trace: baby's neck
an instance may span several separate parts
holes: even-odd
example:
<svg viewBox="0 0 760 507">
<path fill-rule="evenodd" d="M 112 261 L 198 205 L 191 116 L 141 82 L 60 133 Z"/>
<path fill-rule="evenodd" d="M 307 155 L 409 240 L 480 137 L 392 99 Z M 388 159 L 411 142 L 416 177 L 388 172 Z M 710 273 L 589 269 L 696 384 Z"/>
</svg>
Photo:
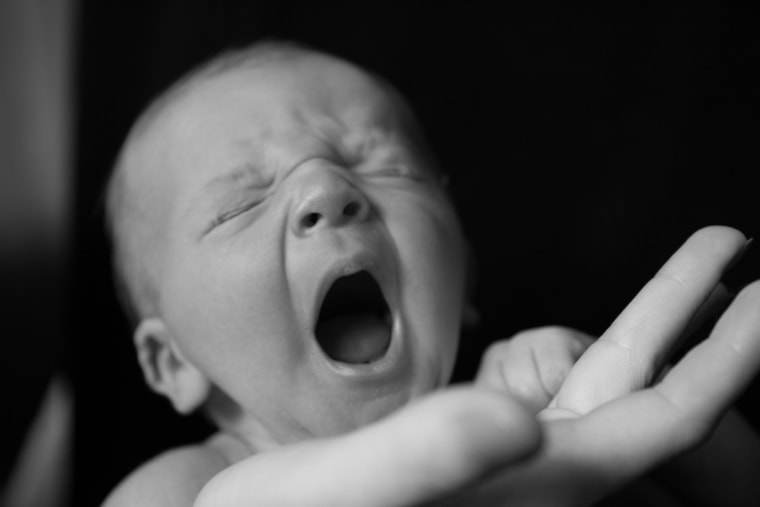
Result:
<svg viewBox="0 0 760 507">
<path fill-rule="evenodd" d="M 229 433 L 223 431 L 219 431 L 207 439 L 203 444 L 207 447 L 214 450 L 220 454 L 228 461 L 230 465 L 240 461 L 256 453 L 256 451 L 251 449 L 241 438 Z"/>
</svg>

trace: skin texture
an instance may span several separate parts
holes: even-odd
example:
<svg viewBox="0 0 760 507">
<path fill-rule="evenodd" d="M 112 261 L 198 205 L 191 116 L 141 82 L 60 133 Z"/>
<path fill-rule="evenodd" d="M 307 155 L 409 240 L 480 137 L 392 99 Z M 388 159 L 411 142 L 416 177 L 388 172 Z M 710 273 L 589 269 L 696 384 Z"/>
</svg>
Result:
<svg viewBox="0 0 760 507">
<path fill-rule="evenodd" d="M 402 105 L 363 72 L 329 57 L 313 55 L 283 64 L 234 70 L 201 83 L 178 99 L 132 144 L 126 160 L 132 197 L 144 220 L 145 249 L 155 264 L 158 312 L 144 317 L 134 336 L 147 382 L 184 412 L 206 408 L 222 428 L 209 442 L 163 453 L 127 478 L 108 499 L 107 505 L 173 505 L 222 506 L 249 505 L 409 506 L 438 500 L 442 505 L 590 505 L 707 438 L 760 363 L 760 283 L 747 286 L 723 315 L 712 335 L 660 378 L 671 345 L 678 339 L 744 243 L 743 234 L 726 227 L 708 227 L 691 236 L 598 341 L 569 330 L 540 329 L 493 348 L 485 358 L 476 385 L 438 390 L 450 377 L 465 303 L 465 247 L 460 227 L 430 163 L 411 141 L 409 118 Z M 367 268 L 377 277 L 391 308 L 395 330 L 389 352 L 376 363 L 338 368 L 323 357 L 312 333 L 324 288 L 335 276 Z M 741 441 L 752 464 L 760 454 L 755 437 L 740 431 L 723 450 Z M 645 505 L 655 505 L 652 490 L 644 490 Z"/>
<path fill-rule="evenodd" d="M 181 97 L 147 130 L 128 161 L 135 188 L 150 186 L 150 195 L 141 195 L 156 240 L 158 315 L 144 320 L 136 333 L 150 377 L 179 409 L 190 410 L 209 400 L 212 413 L 222 428 L 238 436 L 252 449 L 263 449 L 307 438 L 342 434 L 387 414 L 416 397 L 447 383 L 454 361 L 464 300 L 465 266 L 464 240 L 456 217 L 430 163 L 409 139 L 406 113 L 397 101 L 364 73 L 328 57 L 301 58 L 290 64 L 238 69 L 207 80 Z M 393 335 L 387 356 L 371 365 L 335 365 L 327 359 L 315 341 L 314 330 L 322 299 L 335 277 L 366 269 L 376 276 L 391 310 Z M 198 373 L 184 376 L 162 371 L 154 351 L 166 349 Z"/>
</svg>

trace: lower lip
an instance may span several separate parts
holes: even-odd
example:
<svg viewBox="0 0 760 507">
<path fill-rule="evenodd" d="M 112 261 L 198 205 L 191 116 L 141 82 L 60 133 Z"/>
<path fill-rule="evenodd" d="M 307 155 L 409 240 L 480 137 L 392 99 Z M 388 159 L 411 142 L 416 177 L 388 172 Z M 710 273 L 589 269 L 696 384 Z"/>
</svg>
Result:
<svg viewBox="0 0 760 507">
<path fill-rule="evenodd" d="M 320 348 L 319 355 L 332 371 L 339 376 L 362 381 L 370 381 L 387 378 L 402 372 L 407 361 L 407 356 L 401 331 L 401 323 L 398 318 L 394 318 L 391 333 L 391 339 L 387 350 L 383 356 L 377 360 L 367 364 L 353 364 L 335 361 L 328 357 Z"/>
</svg>

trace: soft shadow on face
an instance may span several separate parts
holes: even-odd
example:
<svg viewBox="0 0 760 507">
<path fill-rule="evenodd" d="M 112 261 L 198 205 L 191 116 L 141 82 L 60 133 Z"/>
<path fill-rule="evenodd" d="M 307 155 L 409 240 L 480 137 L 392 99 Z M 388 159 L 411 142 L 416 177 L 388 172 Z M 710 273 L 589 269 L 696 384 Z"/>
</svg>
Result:
<svg viewBox="0 0 760 507">
<path fill-rule="evenodd" d="M 232 71 L 199 84 L 158 119 L 136 150 L 136 166 L 152 168 L 138 175 L 150 186 L 155 229 L 162 232 L 157 285 L 160 296 L 159 313 L 177 347 L 223 396 L 227 409 L 217 411 L 218 424 L 247 438 L 255 447 L 344 432 L 376 419 L 449 380 L 455 357 L 464 295 L 464 243 L 458 220 L 428 161 L 410 138 L 408 115 L 399 102 L 364 72 L 330 57 L 310 56 L 286 63 Z M 350 353 L 331 358 L 314 336 L 324 300 L 338 281 L 356 274 L 364 282 L 342 290 L 343 300 L 384 300 L 388 318 L 369 320 L 367 307 L 342 301 L 336 304 L 342 320 L 331 328 L 333 346 Z M 369 293 L 376 282 L 380 296 Z"/>
</svg>

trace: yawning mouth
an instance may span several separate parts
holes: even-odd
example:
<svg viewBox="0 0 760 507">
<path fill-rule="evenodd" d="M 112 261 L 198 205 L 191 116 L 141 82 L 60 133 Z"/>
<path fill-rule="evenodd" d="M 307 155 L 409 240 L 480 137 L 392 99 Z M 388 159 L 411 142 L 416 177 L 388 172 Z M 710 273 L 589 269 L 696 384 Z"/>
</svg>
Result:
<svg viewBox="0 0 760 507">
<path fill-rule="evenodd" d="M 335 361 L 352 364 L 366 364 L 380 359 L 387 351 L 391 341 L 392 326 L 389 307 L 375 278 L 365 270 L 357 273 L 337 279 L 328 291 L 322 305 L 315 331 L 317 341 L 326 355 Z"/>
</svg>

